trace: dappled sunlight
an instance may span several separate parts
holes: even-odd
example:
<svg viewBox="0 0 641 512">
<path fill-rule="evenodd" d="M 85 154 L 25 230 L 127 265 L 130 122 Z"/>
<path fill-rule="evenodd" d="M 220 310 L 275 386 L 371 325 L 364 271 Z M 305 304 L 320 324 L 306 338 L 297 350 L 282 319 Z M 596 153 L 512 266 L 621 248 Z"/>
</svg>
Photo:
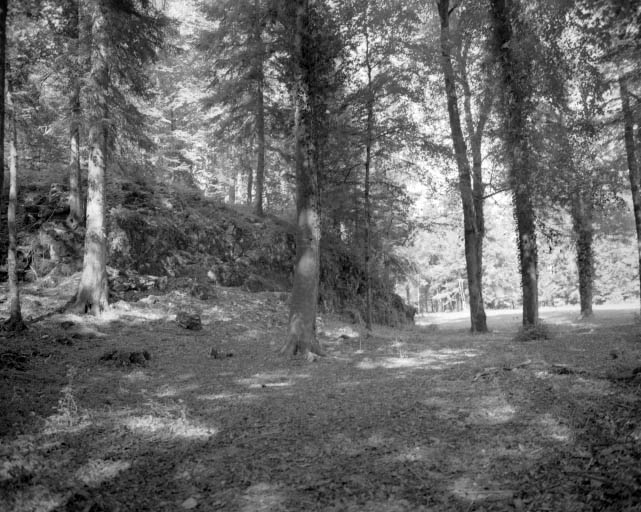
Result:
<svg viewBox="0 0 641 512">
<path fill-rule="evenodd" d="M 92 487 L 96 487 L 105 482 L 114 478 L 120 473 L 130 468 L 131 464 L 129 461 L 115 460 L 91 459 L 77 470 L 75 474 L 77 479 L 81 481 L 86 485 Z"/>
<path fill-rule="evenodd" d="M 159 398 L 164 398 L 173 397 L 199 389 L 201 386 L 198 384 L 188 384 L 180 386 L 165 384 L 158 389 L 154 395 Z"/>
<path fill-rule="evenodd" d="M 281 388 L 293 386 L 296 380 L 311 378 L 309 374 L 296 374 L 292 375 L 285 371 L 275 371 L 271 372 L 259 373 L 247 378 L 236 379 L 236 383 L 251 389 L 273 387 Z"/>
<path fill-rule="evenodd" d="M 389 458 L 393 461 L 400 462 L 417 462 L 428 461 L 434 460 L 436 449 L 423 446 L 414 446 L 412 447 L 406 448 L 396 455 Z"/>
<path fill-rule="evenodd" d="M 355 366 L 364 370 L 370 370 L 380 368 L 392 369 L 409 368 L 420 368 L 443 369 L 448 367 L 462 364 L 468 359 L 479 356 L 479 352 L 474 350 L 456 349 L 451 349 L 435 350 L 427 349 L 416 353 L 408 352 L 402 352 L 396 357 L 382 357 L 379 359 L 365 358 Z"/>
<path fill-rule="evenodd" d="M 492 396 L 481 399 L 469 416 L 467 422 L 479 425 L 495 425 L 508 422 L 513 419 L 516 413 L 516 409 L 506 401 L 503 396 Z"/>
<path fill-rule="evenodd" d="M 543 416 L 539 417 L 537 422 L 544 435 L 556 441 L 559 441 L 565 443 L 569 443 L 572 438 L 572 432 L 570 428 L 562 424 L 550 414 L 544 414 Z"/>
<path fill-rule="evenodd" d="M 280 488 L 280 486 L 264 482 L 249 486 L 244 492 L 240 499 L 239 507 L 242 512 L 267 512 L 275 510 L 281 510 L 286 501 L 286 495 Z"/>
<path fill-rule="evenodd" d="M 460 477 L 450 484 L 450 492 L 457 497 L 471 502 L 480 501 L 508 500 L 514 497 L 514 491 L 509 489 L 491 489 L 489 485 L 482 484 L 469 477 Z"/>
<path fill-rule="evenodd" d="M 247 402 L 247 403 L 255 401 L 259 399 L 259 396 L 254 394 L 248 393 L 219 393 L 217 394 L 202 394 L 197 396 L 196 399 L 204 401 L 222 401 L 226 400 L 243 402 Z"/>
<path fill-rule="evenodd" d="M 193 440 L 204 440 L 216 434 L 218 430 L 211 427 L 197 424 L 184 417 L 176 418 L 159 417 L 151 414 L 146 415 L 132 416 L 122 420 L 122 425 L 126 428 L 136 433 L 149 435 L 163 439 L 170 439 L 177 438 Z"/>
<path fill-rule="evenodd" d="M 135 370 L 124 376 L 123 378 L 131 383 L 141 382 L 145 382 L 151 380 L 150 376 L 146 374 L 144 370 Z"/>
</svg>

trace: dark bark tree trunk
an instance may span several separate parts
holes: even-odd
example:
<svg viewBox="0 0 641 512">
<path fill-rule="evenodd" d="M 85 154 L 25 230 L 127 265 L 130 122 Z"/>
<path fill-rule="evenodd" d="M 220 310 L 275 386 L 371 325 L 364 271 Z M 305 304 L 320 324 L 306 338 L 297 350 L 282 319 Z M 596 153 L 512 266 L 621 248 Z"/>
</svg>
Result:
<svg viewBox="0 0 641 512">
<path fill-rule="evenodd" d="M 105 178 L 107 161 L 107 121 L 108 117 L 107 96 L 109 85 L 108 61 L 109 57 L 109 41 L 107 31 L 106 8 L 103 0 L 95 0 L 92 4 L 92 27 L 91 32 L 93 43 L 91 58 L 91 82 L 94 88 L 91 93 L 93 103 L 90 114 L 88 181 L 85 246 L 82 275 L 73 309 L 78 312 L 99 315 L 108 307 L 108 286 L 106 270 Z"/>
<path fill-rule="evenodd" d="M 296 14 L 294 42 L 294 62 L 295 68 L 293 88 L 295 119 L 294 134 L 295 138 L 297 229 L 297 246 L 287 339 L 281 350 L 283 354 L 292 355 L 300 354 L 308 358 L 323 354 L 315 330 L 318 299 L 320 256 L 320 218 L 318 208 L 318 189 L 317 174 L 311 153 L 310 102 L 309 78 L 306 74 L 304 44 L 309 21 L 309 0 L 296 0 Z"/>
<path fill-rule="evenodd" d="M 70 210 L 67 222 L 73 228 L 84 224 L 84 207 L 81 189 L 80 133 L 81 119 L 81 104 L 80 100 L 81 88 L 80 78 L 82 54 L 81 43 L 82 39 L 81 18 L 82 0 L 78 0 L 76 16 L 76 39 L 75 45 L 76 61 L 75 66 L 72 70 L 71 88 L 69 102 L 71 118 L 69 140 L 70 147 L 69 168 L 69 204 Z"/>
<path fill-rule="evenodd" d="M 264 216 L 263 206 L 265 167 L 265 118 L 264 95 L 264 46 L 262 38 L 262 29 L 260 0 L 255 0 L 255 7 L 257 19 L 256 23 L 255 32 L 256 56 L 254 73 L 256 77 L 256 125 L 257 147 L 256 188 L 255 195 L 256 200 L 255 211 L 256 215 L 260 216 Z"/>
<path fill-rule="evenodd" d="M 579 279 L 580 313 L 581 318 L 589 318 L 593 316 L 592 302 L 593 298 L 594 265 L 593 246 L 593 242 L 594 232 L 592 220 L 592 205 L 590 199 L 585 197 L 586 191 L 580 190 L 576 190 L 573 195 L 571 212 L 573 220 L 573 228 L 577 238 L 576 243 L 578 275 Z"/>
<path fill-rule="evenodd" d="M 18 161 L 17 144 L 17 129 L 16 125 L 17 113 L 17 108 L 12 96 L 13 96 L 10 84 L 6 96 L 6 100 L 8 109 L 7 116 L 9 136 L 9 173 L 10 183 L 7 220 L 9 242 L 7 258 L 7 269 L 9 289 L 10 310 L 10 317 L 3 326 L 6 331 L 20 331 L 26 329 L 21 313 L 20 296 L 18 281 L 17 256 L 17 230 L 16 226 Z"/>
<path fill-rule="evenodd" d="M 371 199 L 370 194 L 371 182 L 370 175 L 372 159 L 372 153 L 374 122 L 374 97 L 372 89 L 372 65 L 370 59 L 369 30 L 367 26 L 368 21 L 367 19 L 365 29 L 365 60 L 367 72 L 367 95 L 366 104 L 367 116 L 366 120 L 365 159 L 364 195 L 365 211 L 365 249 L 364 247 L 366 282 L 366 303 L 365 326 L 367 330 L 372 330 L 372 294 L 371 233 L 372 229 L 371 214 Z"/>
<path fill-rule="evenodd" d="M 504 87 L 503 110 L 505 125 L 505 142 L 508 153 L 508 164 L 517 229 L 523 304 L 523 326 L 532 326 L 538 324 L 538 262 L 535 215 L 532 197 L 532 174 L 531 153 L 528 141 L 527 120 L 531 102 L 528 80 L 529 74 L 528 63 L 512 48 L 515 44 L 512 23 L 512 18 L 519 14 L 511 12 L 518 6 L 503 0 L 492 0 L 494 23 L 496 52 L 501 67 Z"/>
<path fill-rule="evenodd" d="M 630 187 L 633 203 L 633 208 L 637 239 L 638 257 L 638 265 L 640 277 L 640 301 L 641 299 L 641 177 L 639 167 L 636 144 L 634 138 L 634 117 L 630 102 L 630 96 L 625 78 L 621 75 L 619 78 L 619 85 L 622 109 L 624 128 L 624 137 L 629 175 Z"/>
<path fill-rule="evenodd" d="M 459 189 L 462 201 L 463 211 L 465 251 L 472 332 L 487 332 L 487 325 L 482 294 L 482 235 L 479 231 L 478 215 L 482 215 L 482 210 L 478 213 L 472 182 L 471 170 L 467 154 L 467 149 L 461 125 L 452 59 L 452 47 L 449 31 L 449 0 L 439 0 L 439 13 L 441 20 L 441 64 L 444 77 L 451 132 L 459 176 Z"/>
</svg>

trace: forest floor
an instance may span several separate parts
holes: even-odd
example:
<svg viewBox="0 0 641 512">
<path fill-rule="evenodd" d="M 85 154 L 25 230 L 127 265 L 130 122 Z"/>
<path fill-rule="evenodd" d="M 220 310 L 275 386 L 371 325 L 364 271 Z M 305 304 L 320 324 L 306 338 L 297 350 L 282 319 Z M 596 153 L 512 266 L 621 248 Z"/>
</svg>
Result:
<svg viewBox="0 0 641 512">
<path fill-rule="evenodd" d="M 103 319 L 54 313 L 73 293 L 77 275 L 54 290 L 27 284 L 23 290 L 24 317 L 41 317 L 26 333 L 0 340 L 0 511 L 109 511 L 219 510 L 248 512 L 325 510 L 332 511 L 539 511 L 638 510 L 641 499 L 641 371 L 641 340 L 636 308 L 598 309 L 594 320 L 575 322 L 576 310 L 544 310 L 553 339 L 524 342 L 513 341 L 519 322 L 518 312 L 497 312 L 488 318 L 493 333 L 471 336 L 459 314 L 422 317 L 420 325 L 400 330 L 376 327 L 370 337 L 343 339 L 349 327 L 334 318 L 324 318 L 321 341 L 329 355 L 313 362 L 279 356 L 288 310 L 285 295 L 276 293 L 247 293 L 235 288 L 218 288 L 215 297 L 203 302 L 178 289 L 132 302 L 118 302 Z M 199 331 L 185 330 L 174 321 L 180 310 L 199 311 L 204 327 Z"/>
</svg>

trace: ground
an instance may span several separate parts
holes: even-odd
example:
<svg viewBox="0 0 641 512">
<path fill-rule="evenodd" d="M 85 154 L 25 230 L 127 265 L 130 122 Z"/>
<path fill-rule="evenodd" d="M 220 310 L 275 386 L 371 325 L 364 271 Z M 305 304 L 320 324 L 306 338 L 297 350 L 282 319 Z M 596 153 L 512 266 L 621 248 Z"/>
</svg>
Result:
<svg viewBox="0 0 641 512">
<path fill-rule="evenodd" d="M 116 302 L 112 311 L 100 320 L 55 312 L 71 296 L 78 276 L 73 276 L 53 290 L 30 284 L 23 289 L 24 316 L 35 320 L 27 333 L 2 339 L 0 362 L 0 511 L 124 511 L 217 510 L 251 512 L 316 510 L 343 511 L 536 511 L 637 510 L 641 499 L 641 372 L 641 341 L 636 307 L 597 308 L 594 320 L 578 322 L 576 310 L 543 310 L 553 339 L 514 343 L 520 315 L 512 310 L 489 316 L 490 334 L 469 335 L 464 315 L 434 315 L 421 318 L 417 326 L 400 330 L 375 328 L 371 337 L 353 337 L 354 327 L 325 317 L 319 331 L 328 356 L 312 362 L 280 357 L 287 317 L 287 296 L 281 293 L 249 293 L 233 288 L 219 288 L 204 301 L 176 288 L 135 302 Z M 200 314 L 203 330 L 186 330 L 175 321 L 181 311 Z"/>
</svg>

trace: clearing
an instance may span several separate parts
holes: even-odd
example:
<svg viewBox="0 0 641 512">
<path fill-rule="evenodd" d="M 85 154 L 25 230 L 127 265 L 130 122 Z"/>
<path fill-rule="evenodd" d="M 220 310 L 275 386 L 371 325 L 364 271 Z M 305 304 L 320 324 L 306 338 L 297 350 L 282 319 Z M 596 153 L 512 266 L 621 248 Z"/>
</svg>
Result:
<svg viewBox="0 0 641 512">
<path fill-rule="evenodd" d="M 402 330 L 376 328 L 371 338 L 344 338 L 351 328 L 334 318 L 323 318 L 322 341 L 329 355 L 313 363 L 279 357 L 288 310 L 286 294 L 265 292 L 251 294 L 236 288 L 220 288 L 205 302 L 178 288 L 134 302 L 117 302 L 110 314 L 100 320 L 54 313 L 74 291 L 77 275 L 53 290 L 26 284 L 23 291 L 24 317 L 41 317 L 25 334 L 4 339 L 0 363 L 0 435 L 0 511 L 144 511 L 182 510 L 269 511 L 333 510 L 356 511 L 538 511 L 637 510 L 641 501 L 641 371 L 641 344 L 636 308 L 597 308 L 594 321 L 575 322 L 576 310 L 543 310 L 554 339 L 514 343 L 519 313 L 499 311 L 488 318 L 493 333 L 476 337 L 466 332 L 467 320 L 459 315 L 432 315 L 420 325 Z M 199 331 L 184 329 L 175 322 L 178 311 L 199 312 L 204 328 Z"/>
</svg>

